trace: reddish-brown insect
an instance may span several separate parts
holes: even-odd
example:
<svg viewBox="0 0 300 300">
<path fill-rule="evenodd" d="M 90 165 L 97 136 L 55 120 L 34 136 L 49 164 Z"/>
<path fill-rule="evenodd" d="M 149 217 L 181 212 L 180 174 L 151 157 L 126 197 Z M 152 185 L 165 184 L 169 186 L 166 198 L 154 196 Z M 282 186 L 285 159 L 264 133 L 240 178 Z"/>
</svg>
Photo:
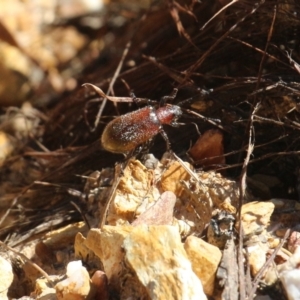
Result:
<svg viewBox="0 0 300 300">
<path fill-rule="evenodd" d="M 162 125 L 164 124 L 168 124 L 172 126 L 177 126 L 177 119 L 182 115 L 182 111 L 180 107 L 175 105 L 166 105 L 157 109 L 151 106 L 148 106 L 133 112 L 118 117 L 109 123 L 104 130 L 101 139 L 103 148 L 111 152 L 122 153 L 126 153 L 134 149 L 138 146 L 146 142 L 157 134 L 160 133 L 166 141 L 168 149 L 170 148 L 168 137 L 164 131 Z"/>
</svg>

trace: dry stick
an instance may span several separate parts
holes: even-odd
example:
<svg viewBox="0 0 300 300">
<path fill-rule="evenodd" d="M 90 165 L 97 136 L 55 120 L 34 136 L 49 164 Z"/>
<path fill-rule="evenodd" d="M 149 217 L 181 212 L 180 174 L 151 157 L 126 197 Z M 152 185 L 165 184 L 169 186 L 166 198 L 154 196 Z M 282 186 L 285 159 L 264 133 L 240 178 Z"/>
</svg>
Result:
<svg viewBox="0 0 300 300">
<path fill-rule="evenodd" d="M 199 181 L 199 177 L 180 159 L 173 151 L 170 151 L 171 155 L 173 155 L 175 158 L 185 170 L 189 175 L 193 178 L 202 186 L 201 182 Z"/>
<path fill-rule="evenodd" d="M 180 18 L 179 16 L 178 9 L 182 12 L 188 13 L 188 14 L 193 16 L 194 18 L 195 16 L 193 14 L 189 13 L 189 11 L 185 8 L 178 4 L 177 2 L 172 0 L 168 0 L 168 3 L 169 11 L 177 28 L 177 30 L 180 36 L 183 35 L 186 40 L 193 46 L 197 49 L 199 48 L 192 42 L 191 38 L 184 28 Z"/>
<path fill-rule="evenodd" d="M 27 262 L 43 275 L 48 281 L 52 288 L 53 286 L 54 288 L 54 284 L 53 282 L 47 273 L 40 267 L 35 263 L 34 263 L 28 258 L 23 254 L 15 250 L 1 241 L 0 240 L 0 245 L 4 246 L 6 248 L 19 256 L 25 261 Z"/>
<path fill-rule="evenodd" d="M 254 129 L 253 126 L 253 121 L 254 115 L 260 105 L 258 103 L 254 108 L 249 121 L 249 137 L 247 153 L 243 165 L 241 175 L 239 190 L 240 190 L 239 205 L 239 233 L 238 256 L 238 265 L 239 269 L 238 272 L 239 277 L 240 299 L 242 300 L 246 299 L 245 280 L 244 265 L 243 260 L 243 228 L 241 220 L 241 211 L 246 191 L 246 183 L 247 169 L 250 158 L 254 148 L 254 144 L 252 138 L 252 134 Z"/>
<path fill-rule="evenodd" d="M 291 151 L 287 152 L 283 152 L 269 153 L 258 158 L 250 160 L 248 164 L 252 164 L 259 161 L 275 156 L 279 156 L 296 155 L 300 155 L 300 151 Z M 240 163 L 236 163 L 238 164 L 233 164 L 229 166 L 217 168 L 216 170 L 220 171 L 221 170 L 229 169 L 237 167 L 239 167 L 243 164 Z"/>
<path fill-rule="evenodd" d="M 109 87 L 106 93 L 106 94 L 110 94 L 112 92 L 114 83 L 119 75 L 124 62 L 126 56 L 127 56 L 129 49 L 131 45 L 131 39 L 126 45 L 126 46 L 123 52 L 121 59 L 115 72 L 110 82 Z M 107 102 L 107 98 L 106 96 L 103 100 L 99 110 L 96 117 L 94 125 L 94 131 L 97 128 L 101 117 L 104 109 Z"/>
<path fill-rule="evenodd" d="M 70 201 L 70 205 L 71 203 L 80 214 L 86 225 L 89 230 L 91 229 L 91 226 L 87 218 L 80 207 L 73 201 Z"/>
<path fill-rule="evenodd" d="M 260 279 L 264 274 L 264 273 L 272 261 L 274 261 L 274 259 L 277 254 L 282 247 L 285 242 L 290 234 L 291 229 L 288 229 L 285 234 L 279 245 L 277 246 L 275 250 L 269 258 L 265 263 L 264 265 L 257 274 L 253 281 L 253 283 L 252 288 L 250 292 L 249 297 L 251 299 L 250 297 L 254 297 L 254 295 L 257 289 L 258 284 Z"/>
<path fill-rule="evenodd" d="M 154 57 L 146 56 L 147 55 L 142 55 L 142 57 L 146 59 L 150 62 L 152 63 L 171 78 L 177 82 L 177 83 L 182 84 L 185 82 L 185 77 L 179 71 L 172 69 L 157 61 L 158 60 Z"/>
<path fill-rule="evenodd" d="M 92 87 L 97 94 L 102 98 L 105 98 L 112 102 L 133 103 L 133 98 L 131 97 L 121 97 L 109 96 L 103 92 L 103 90 L 97 86 L 90 83 L 86 83 L 81 86 L 88 86 Z M 149 103 L 149 101 L 153 101 L 146 98 L 135 98 L 135 101 Z M 157 103 L 156 101 L 153 103 Z"/>
<path fill-rule="evenodd" d="M 294 93 L 292 94 L 296 94 L 299 95 L 299 89 L 296 89 L 291 87 L 286 83 L 280 79 L 279 81 L 274 84 L 268 86 L 255 91 L 250 94 L 251 95 L 252 95 L 264 92 L 269 91 L 272 89 L 279 87 L 282 87 L 290 91 Z"/>
<path fill-rule="evenodd" d="M 293 54 L 289 54 L 287 53 L 289 52 L 285 51 L 290 62 L 296 71 L 300 74 L 300 65 L 294 60 L 293 60 L 291 56 Z"/>
<path fill-rule="evenodd" d="M 259 116 L 255 116 L 256 122 L 264 122 L 274 124 L 276 125 L 290 127 L 290 128 L 299 130 L 300 128 L 300 124 L 296 122 L 292 121 L 291 122 L 288 118 L 287 120 L 288 122 L 277 121 L 272 119 L 266 118 Z"/>
<path fill-rule="evenodd" d="M 263 65 L 267 56 L 266 53 L 270 43 L 273 32 L 274 26 L 275 21 L 277 13 L 277 5 L 275 5 L 274 8 L 274 12 L 272 21 L 268 35 L 267 40 L 267 42 L 264 49 L 262 58 L 260 62 L 258 74 L 257 78 L 256 91 L 259 87 L 262 75 L 263 67 Z M 255 98 L 256 100 L 256 95 Z"/>
<path fill-rule="evenodd" d="M 216 17 L 220 14 L 227 8 L 235 3 L 239 1 L 240 0 L 234 0 L 232 1 L 226 5 L 224 6 L 216 13 L 199 29 L 202 30 Z"/>
<path fill-rule="evenodd" d="M 197 18 L 193 12 L 192 13 L 193 8 L 191 7 L 185 7 L 178 3 L 179 2 L 173 1 L 173 5 L 178 8 L 179 11 L 185 13 L 194 18 L 195 21 L 197 21 Z"/>
</svg>

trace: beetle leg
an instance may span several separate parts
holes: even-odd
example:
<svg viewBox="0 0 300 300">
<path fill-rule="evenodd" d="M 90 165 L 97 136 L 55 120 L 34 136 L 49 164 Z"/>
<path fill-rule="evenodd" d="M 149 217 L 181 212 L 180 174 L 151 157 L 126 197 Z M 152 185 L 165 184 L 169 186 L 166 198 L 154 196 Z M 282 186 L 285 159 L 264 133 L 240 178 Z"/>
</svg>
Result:
<svg viewBox="0 0 300 300">
<path fill-rule="evenodd" d="M 137 98 L 132 89 L 130 92 L 130 97 L 131 97 L 133 102 L 137 104 L 138 102 Z"/>
<path fill-rule="evenodd" d="M 185 123 L 181 123 L 174 121 L 175 122 L 171 122 L 170 125 L 173 127 L 177 127 L 182 126 L 187 124 Z"/>
<path fill-rule="evenodd" d="M 166 143 L 168 153 L 170 150 L 171 152 L 171 145 L 168 137 L 166 133 L 163 129 L 162 127 L 159 131 L 159 132 L 164 139 Z"/>
</svg>

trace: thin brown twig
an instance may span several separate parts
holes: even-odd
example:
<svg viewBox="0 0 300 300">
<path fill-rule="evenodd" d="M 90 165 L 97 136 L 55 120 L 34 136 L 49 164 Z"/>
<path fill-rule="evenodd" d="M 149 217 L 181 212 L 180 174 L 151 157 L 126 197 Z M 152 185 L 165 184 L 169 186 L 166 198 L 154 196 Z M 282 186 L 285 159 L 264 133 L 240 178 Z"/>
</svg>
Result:
<svg viewBox="0 0 300 300">
<path fill-rule="evenodd" d="M 120 97 L 110 96 L 103 92 L 103 90 L 97 86 L 90 83 L 86 83 L 81 86 L 88 86 L 93 88 L 94 90 L 101 98 L 106 99 L 112 102 L 116 103 L 120 102 L 121 103 L 131 103 L 133 102 L 133 98 L 131 97 Z M 135 98 L 135 101 L 149 103 L 151 100 L 144 98 Z"/>
<path fill-rule="evenodd" d="M 300 155 L 300 151 L 291 151 L 287 152 L 281 152 L 269 153 L 260 157 L 255 159 L 251 159 L 248 164 L 250 164 L 269 158 L 275 156 L 279 156 L 296 155 Z M 236 163 L 238 164 L 233 164 L 229 166 L 223 167 L 221 167 L 215 170 L 219 171 L 227 169 L 229 169 L 242 166 L 242 163 Z"/>
<path fill-rule="evenodd" d="M 240 193 L 239 200 L 239 207 L 238 211 L 239 221 L 239 233 L 238 256 L 238 265 L 239 269 L 238 271 L 239 279 L 240 295 L 240 299 L 242 300 L 246 299 L 246 295 L 250 293 L 245 289 L 245 275 L 244 268 L 243 245 L 243 239 L 244 235 L 243 232 L 243 228 L 241 220 L 241 211 L 245 196 L 246 192 L 246 184 L 247 170 L 251 155 L 253 151 L 254 147 L 254 134 L 253 119 L 255 114 L 259 107 L 258 103 L 254 108 L 249 121 L 249 132 L 248 147 L 246 156 L 243 165 L 241 173 L 240 184 L 239 189 Z"/>
<path fill-rule="evenodd" d="M 267 91 L 269 91 L 278 87 L 282 87 L 287 90 L 292 92 L 294 94 L 299 95 L 300 92 L 299 89 L 296 89 L 289 86 L 284 81 L 280 80 L 274 84 L 267 86 L 258 90 L 256 90 L 250 94 L 250 96 L 256 94 Z"/>
<path fill-rule="evenodd" d="M 255 122 L 264 122 L 274 124 L 276 125 L 289 127 L 295 129 L 300 129 L 300 124 L 296 122 L 292 121 L 291 120 L 291 124 L 289 124 L 286 122 L 279 121 L 272 119 L 266 118 L 259 116 L 255 116 Z"/>
<path fill-rule="evenodd" d="M 275 5 L 274 8 L 274 12 L 272 22 L 268 33 L 267 42 L 265 46 L 265 48 L 263 52 L 263 55 L 260 62 L 257 79 L 256 88 L 255 87 L 256 91 L 259 87 L 262 75 L 263 67 L 265 60 L 267 56 L 266 54 L 270 43 L 273 32 L 275 20 L 276 20 L 277 12 L 277 5 Z"/>
<path fill-rule="evenodd" d="M 202 185 L 202 184 L 199 180 L 199 178 L 196 173 L 191 170 L 172 150 L 171 152 L 171 156 L 172 154 L 175 158 L 185 170 L 190 176 L 198 182 L 201 187 Z"/>
<path fill-rule="evenodd" d="M 219 15 L 230 6 L 239 1 L 240 0 L 234 0 L 224 6 L 209 19 L 200 29 L 201 30 L 202 30 L 215 18 Z"/>
<path fill-rule="evenodd" d="M 184 76 L 179 72 L 170 68 L 159 62 L 157 60 L 155 57 L 145 56 L 147 55 L 142 55 L 142 57 L 146 59 L 157 67 L 171 78 L 180 84 L 183 84 L 185 81 L 186 83 Z M 192 84 L 192 82 L 190 79 L 190 84 Z"/>
<path fill-rule="evenodd" d="M 195 19 L 195 16 L 189 11 L 173 0 L 168 0 L 168 4 L 170 13 L 175 24 L 177 28 L 178 34 L 184 36 L 184 37 L 189 43 L 197 49 L 199 48 L 192 42 L 190 35 L 186 32 L 186 31 L 181 21 L 178 11 L 179 10 L 188 14 L 194 17 Z"/>
<path fill-rule="evenodd" d="M 113 86 L 116 80 L 119 75 L 125 59 L 129 51 L 129 49 L 131 45 L 131 41 L 129 41 L 126 45 L 119 63 L 115 72 L 109 84 L 109 87 L 106 93 L 107 94 L 109 95 L 113 90 Z M 104 109 L 107 102 L 107 100 L 106 96 L 103 100 L 96 116 L 93 130 L 97 130 L 95 129 L 97 128 Z"/>
</svg>

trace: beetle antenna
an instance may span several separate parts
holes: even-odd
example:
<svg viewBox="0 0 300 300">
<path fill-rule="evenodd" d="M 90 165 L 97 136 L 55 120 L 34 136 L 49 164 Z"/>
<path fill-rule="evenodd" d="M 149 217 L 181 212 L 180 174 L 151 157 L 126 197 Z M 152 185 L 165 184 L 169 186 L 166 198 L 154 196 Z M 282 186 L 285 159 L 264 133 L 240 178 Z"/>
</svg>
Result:
<svg viewBox="0 0 300 300">
<path fill-rule="evenodd" d="M 213 89 L 208 90 L 202 89 L 198 88 L 200 89 L 196 89 L 201 93 L 195 95 L 195 96 L 189 98 L 181 101 L 176 105 L 181 106 L 187 103 L 189 103 L 195 100 L 195 98 L 198 98 L 199 96 L 203 97 L 207 96 L 213 92 Z"/>
<path fill-rule="evenodd" d="M 160 107 L 164 106 L 167 103 L 165 102 L 172 101 L 175 99 L 175 98 L 177 94 L 178 90 L 177 88 L 174 88 L 171 94 L 167 96 L 163 96 L 160 100 Z"/>
<path fill-rule="evenodd" d="M 227 130 L 221 123 L 221 120 L 219 119 L 217 119 L 206 117 L 202 115 L 201 114 L 189 109 L 181 109 L 184 111 L 192 115 L 194 115 L 199 118 L 206 122 L 207 122 L 224 131 L 228 132 L 228 128 Z"/>
<path fill-rule="evenodd" d="M 125 79 L 121 78 L 120 79 L 121 81 L 125 86 L 129 94 L 130 94 L 130 93 L 132 90 L 129 85 L 126 81 Z"/>
</svg>

